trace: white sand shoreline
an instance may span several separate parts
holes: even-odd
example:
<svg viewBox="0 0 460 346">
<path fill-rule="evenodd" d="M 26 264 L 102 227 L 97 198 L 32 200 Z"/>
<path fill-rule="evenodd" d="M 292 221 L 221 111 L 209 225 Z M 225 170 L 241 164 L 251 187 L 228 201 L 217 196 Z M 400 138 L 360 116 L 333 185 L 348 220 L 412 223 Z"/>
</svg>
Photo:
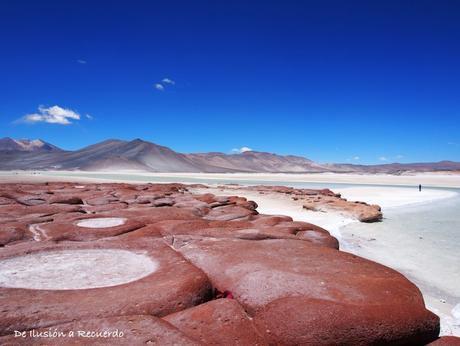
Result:
<svg viewBox="0 0 460 346">
<path fill-rule="evenodd" d="M 417 187 L 420 183 L 425 187 L 460 188 L 460 174 L 434 173 L 423 173 L 400 175 L 378 174 L 361 174 L 327 173 L 296 174 L 292 173 L 154 173 L 134 171 L 107 171 L 103 172 L 99 171 L 0 171 L 0 181 L 12 176 L 31 177 L 39 175 L 48 177 L 50 180 L 54 177 L 61 177 L 61 179 L 92 179 L 92 181 L 99 179 L 102 181 L 111 180 L 133 182 L 146 182 L 150 178 L 155 182 L 165 182 L 178 181 L 182 179 L 186 182 L 205 180 L 220 183 L 227 181 L 231 181 L 244 183 L 244 181 L 263 182 L 271 182 L 275 185 L 277 182 L 310 183 L 339 184 L 362 185 L 408 186 Z"/>
<path fill-rule="evenodd" d="M 458 196 L 457 192 L 432 188 L 423 188 L 421 192 L 415 187 L 410 188 L 404 187 L 348 187 L 344 188 L 334 188 L 334 192 L 341 193 L 342 197 L 352 201 L 362 200 L 367 203 L 380 205 L 383 211 L 390 209 L 427 204 L 438 200 L 442 200 Z"/>
</svg>

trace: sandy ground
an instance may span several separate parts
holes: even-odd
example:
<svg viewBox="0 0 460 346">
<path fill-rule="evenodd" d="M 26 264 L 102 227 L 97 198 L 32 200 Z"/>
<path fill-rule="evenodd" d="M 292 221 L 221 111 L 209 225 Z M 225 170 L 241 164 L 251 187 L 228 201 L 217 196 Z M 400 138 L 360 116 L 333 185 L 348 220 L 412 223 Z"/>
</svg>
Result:
<svg viewBox="0 0 460 346">
<path fill-rule="evenodd" d="M 429 188 L 423 188 L 421 192 L 416 188 L 392 187 L 352 187 L 348 188 L 333 188 L 334 192 L 342 193 L 341 196 L 351 201 L 364 201 L 370 204 L 377 204 L 381 206 L 383 211 L 389 208 L 393 208 L 412 205 L 429 203 L 434 201 L 452 197 L 456 197 L 457 193 L 451 191 Z"/>
<path fill-rule="evenodd" d="M 340 174 L 330 173 L 308 174 L 294 174 L 250 173 L 226 173 L 222 174 L 206 173 L 154 173 L 132 172 L 96 172 L 54 171 L 38 172 L 20 171 L 6 172 L 0 172 L 0 182 L 14 181 L 19 179 L 25 179 L 22 181 L 35 181 L 41 177 L 46 176 L 48 180 L 67 181 L 112 181 L 145 182 L 151 179 L 152 182 L 165 182 L 178 181 L 191 182 L 195 180 L 203 180 L 214 181 L 217 183 L 230 180 L 235 182 L 248 181 L 269 181 L 276 185 L 276 182 L 313 183 L 327 183 L 331 184 L 335 183 L 356 184 L 410 186 L 417 186 L 420 184 L 427 187 L 449 187 L 460 188 L 460 174 L 422 173 L 410 175 L 366 174 Z"/>
</svg>

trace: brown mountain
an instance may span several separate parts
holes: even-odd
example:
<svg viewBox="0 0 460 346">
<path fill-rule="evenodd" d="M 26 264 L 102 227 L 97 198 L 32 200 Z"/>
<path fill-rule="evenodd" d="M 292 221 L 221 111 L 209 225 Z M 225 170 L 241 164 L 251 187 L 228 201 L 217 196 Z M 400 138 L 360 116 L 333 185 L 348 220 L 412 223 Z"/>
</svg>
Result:
<svg viewBox="0 0 460 346">
<path fill-rule="evenodd" d="M 0 142 L 0 170 L 76 170 L 99 171 L 128 170 L 159 172 L 206 172 L 211 173 L 234 172 L 312 173 L 328 172 L 353 173 L 381 173 L 400 174 L 404 172 L 460 171 L 460 162 L 444 161 L 435 163 L 391 164 L 380 165 L 320 164 L 303 157 L 289 155 L 285 156 L 263 152 L 249 151 L 239 154 L 210 153 L 184 154 L 173 151 L 169 148 L 138 139 L 132 141 L 114 140 L 108 140 L 74 151 L 64 151 L 42 140 L 16 140 L 9 138 L 2 138 Z"/>
<path fill-rule="evenodd" d="M 238 154 L 210 153 L 188 154 L 187 156 L 194 162 L 201 167 L 205 165 L 209 165 L 213 167 L 213 172 L 219 171 L 230 172 L 289 172 L 293 173 L 308 172 L 321 172 L 328 171 L 327 168 L 303 157 L 289 155 L 285 156 L 264 152 L 248 151 Z"/>
<path fill-rule="evenodd" d="M 200 169 L 187 159 L 185 155 L 172 151 L 171 149 L 138 139 L 132 141 L 108 140 L 92 145 L 76 151 L 70 151 L 57 153 L 53 152 L 35 154 L 22 152 L 0 152 L 0 158 L 2 161 L 0 164 L 0 169 L 49 169 L 72 170 L 92 170 L 96 171 L 113 170 L 135 170 L 165 172 L 175 171 L 180 172 L 199 172 Z"/>
<path fill-rule="evenodd" d="M 394 163 L 375 165 L 365 165 L 343 164 L 334 164 L 333 166 L 340 169 L 344 171 L 355 172 L 375 173 L 400 174 L 407 172 L 425 172 L 460 171 L 460 162 L 457 162 L 444 160 L 439 162 L 406 163 Z"/>
</svg>

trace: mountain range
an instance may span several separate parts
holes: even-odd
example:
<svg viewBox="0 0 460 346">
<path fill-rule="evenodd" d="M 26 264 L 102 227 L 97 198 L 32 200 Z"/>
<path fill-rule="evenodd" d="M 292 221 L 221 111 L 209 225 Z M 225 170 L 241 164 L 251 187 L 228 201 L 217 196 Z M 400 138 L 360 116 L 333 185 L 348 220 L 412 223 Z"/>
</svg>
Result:
<svg viewBox="0 0 460 346">
<path fill-rule="evenodd" d="M 0 170 L 74 170 L 97 171 L 131 170 L 153 172 L 201 172 L 214 173 L 237 172 L 308 173 L 334 172 L 339 173 L 379 173 L 400 174 L 406 172 L 460 171 L 460 162 L 444 161 L 432 163 L 417 163 L 403 164 L 397 163 L 377 165 L 327 164 L 318 163 L 303 157 L 290 155 L 280 155 L 264 152 L 251 151 L 235 154 L 228 154 L 216 152 L 187 154 L 175 152 L 170 148 L 139 139 L 128 141 L 113 139 L 108 140 L 74 151 L 63 150 L 40 139 L 32 140 L 25 139 L 17 140 L 3 137 L 0 141 Z"/>
</svg>

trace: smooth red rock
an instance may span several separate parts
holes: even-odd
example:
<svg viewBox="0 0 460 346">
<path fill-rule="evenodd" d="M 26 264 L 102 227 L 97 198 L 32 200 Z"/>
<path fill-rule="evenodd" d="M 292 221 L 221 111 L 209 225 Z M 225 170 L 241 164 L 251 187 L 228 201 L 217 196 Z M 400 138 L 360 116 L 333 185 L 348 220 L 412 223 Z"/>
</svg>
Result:
<svg viewBox="0 0 460 346">
<path fill-rule="evenodd" d="M 161 228 L 154 224 L 151 224 L 133 231 L 122 234 L 117 237 L 117 239 L 125 241 L 127 240 L 143 238 L 143 237 L 152 238 L 159 238 L 163 237 Z"/>
<path fill-rule="evenodd" d="M 417 287 L 395 271 L 370 261 L 345 253 L 324 247 L 312 245 L 307 242 L 291 240 L 268 240 L 252 241 L 229 239 L 187 239 L 181 241 L 176 237 L 175 247 L 190 261 L 206 273 L 214 286 L 220 291 L 229 290 L 248 312 L 256 317 L 270 308 L 270 304 L 285 298 L 292 298 L 289 304 L 281 305 L 277 311 L 294 310 L 301 316 L 310 308 L 303 303 L 304 299 L 322 300 L 325 306 L 337 307 L 336 311 L 345 321 L 337 335 L 344 335 L 352 328 L 365 331 L 370 335 L 379 335 L 378 328 L 379 324 L 386 326 L 385 338 L 396 344 L 405 340 L 434 340 L 439 332 L 439 318 L 425 309 L 422 296 Z M 299 329 L 306 333 L 312 333 L 307 320 L 303 326 L 300 319 L 292 340 L 296 340 Z M 370 314 L 358 320 L 354 319 L 352 312 L 357 309 Z M 284 340 L 282 333 L 277 333 L 281 345 L 292 338 Z M 379 317 L 379 323 L 374 323 L 373 314 Z M 391 324 L 393 320 L 399 321 L 398 325 Z M 291 302 L 298 299 L 297 304 Z"/>
<path fill-rule="evenodd" d="M 38 344 L 43 345 L 117 345 L 153 345 L 162 346 L 166 345 L 195 346 L 200 345 L 167 322 L 159 318 L 153 316 L 139 315 L 121 316 L 114 317 L 89 319 L 56 325 L 52 327 L 39 329 L 33 331 L 25 331 L 26 337 L 14 337 L 14 335 L 0 337 L 0 344 L 5 346 Z M 39 337 L 43 332 L 56 333 L 57 337 Z M 74 336 L 71 336 L 72 331 Z"/>
<path fill-rule="evenodd" d="M 22 240 L 24 237 L 26 232 L 25 228 L 20 226 L 14 225 L 0 225 L 0 245 L 5 245 L 11 242 Z"/>
<path fill-rule="evenodd" d="M 429 344 L 429 346 L 460 346 L 460 339 L 459 337 L 449 336 L 443 336 L 441 337 L 435 341 Z"/>
<path fill-rule="evenodd" d="M 41 224 L 38 225 L 37 232 L 41 238 L 40 240 L 49 240 L 60 241 L 64 240 L 83 241 L 93 240 L 102 238 L 111 237 L 121 234 L 133 231 L 142 227 L 146 224 L 133 219 L 129 219 L 123 224 L 118 226 L 98 228 L 79 227 L 77 222 L 88 219 L 96 219 L 101 218 L 100 214 L 89 217 L 87 216 L 84 218 L 78 218 L 64 222 L 53 222 Z"/>
<path fill-rule="evenodd" d="M 423 305 L 406 306 L 402 303 L 398 305 L 374 304 L 370 302 L 366 304 L 344 304 L 340 302 L 302 297 L 291 297 L 276 300 L 265 306 L 255 317 L 255 322 L 259 329 L 266 332 L 266 337 L 271 345 L 356 345 L 424 345 L 434 339 L 440 330 L 436 327 L 439 322 L 438 317 L 424 309 Z"/>
<path fill-rule="evenodd" d="M 260 214 L 256 216 L 252 222 L 254 226 L 273 226 L 278 225 L 282 222 L 287 221 L 287 222 L 291 222 L 293 221 L 291 217 L 287 216 L 277 215 L 266 215 Z"/>
<path fill-rule="evenodd" d="M 220 345 L 224 346 L 231 345 L 239 345 L 243 346 L 250 345 L 269 345 L 255 327 L 253 321 L 236 300 L 223 298 L 216 300 L 185 310 L 164 317 L 164 319 L 176 327 L 185 334 L 205 345 Z"/>
<path fill-rule="evenodd" d="M 105 212 L 108 212 L 116 210 L 124 209 L 128 208 L 129 205 L 126 203 L 114 203 L 116 202 L 108 204 L 102 205 L 96 205 L 94 206 L 86 205 L 82 207 L 83 211 L 90 214 Z"/>
<path fill-rule="evenodd" d="M 211 286 L 205 274 L 200 270 L 191 265 L 181 256 L 172 250 L 160 240 L 152 239 L 148 240 L 144 238 L 140 241 L 122 242 L 124 241 L 63 242 L 56 244 L 49 242 L 23 243 L 13 246 L 4 248 L 0 254 L 0 260 L 35 252 L 42 252 L 54 250 L 91 249 L 123 249 L 146 254 L 159 262 L 158 270 L 138 280 L 116 286 L 86 289 L 53 290 L 12 288 L 0 287 L 0 335 L 10 334 L 15 330 L 26 330 L 34 328 L 41 328 L 78 319 L 136 314 L 162 316 L 199 304 L 208 299 L 211 293 Z"/>
<path fill-rule="evenodd" d="M 274 345 L 333 344 L 422 344 L 436 339 L 439 328 L 438 318 L 426 310 L 419 290 L 401 275 L 390 269 L 352 255 L 337 251 L 338 243 L 326 230 L 308 223 L 292 221 L 290 217 L 257 214 L 255 203 L 236 196 L 192 195 L 182 184 L 96 184 L 48 183 L 44 184 L 0 184 L 0 246 L 0 260 L 36 251 L 91 249 L 122 249 L 145 254 L 160 261 L 160 269 L 137 280 L 109 287 L 63 290 L 0 288 L 0 334 L 10 333 L 14 330 L 57 326 L 69 321 L 69 326 L 125 326 L 127 315 L 144 315 L 134 322 L 135 335 L 121 344 L 151 343 L 166 344 L 172 343 L 187 344 L 193 338 L 196 343 L 249 345 L 269 343 Z M 261 193 L 283 193 L 302 202 L 334 206 L 345 212 L 357 212 L 361 207 L 367 212 L 370 206 L 345 201 L 329 190 L 294 189 L 285 187 L 253 187 Z M 104 217 L 127 218 L 125 225 L 97 229 L 75 226 L 79 220 Z M 157 329 L 157 320 L 146 315 L 170 318 L 185 334 L 166 324 Z M 150 335 L 157 335 L 162 331 L 164 338 L 144 339 Z M 214 297 L 234 298 L 205 302 Z"/>
<path fill-rule="evenodd" d="M 139 222 L 146 224 L 153 224 L 165 220 L 191 220 L 200 218 L 200 214 L 193 210 L 185 208 L 165 207 L 159 207 L 145 208 L 134 207 L 130 208 L 112 212 L 110 211 L 99 213 L 98 216 L 103 217 L 125 217 L 129 219 L 133 219 Z"/>
<path fill-rule="evenodd" d="M 249 219 L 250 215 L 255 215 L 258 213 L 254 210 L 248 209 L 241 206 L 236 206 L 231 205 L 227 206 L 223 206 L 214 208 L 205 216 L 205 219 L 210 220 L 222 221 L 239 220 Z"/>
</svg>

